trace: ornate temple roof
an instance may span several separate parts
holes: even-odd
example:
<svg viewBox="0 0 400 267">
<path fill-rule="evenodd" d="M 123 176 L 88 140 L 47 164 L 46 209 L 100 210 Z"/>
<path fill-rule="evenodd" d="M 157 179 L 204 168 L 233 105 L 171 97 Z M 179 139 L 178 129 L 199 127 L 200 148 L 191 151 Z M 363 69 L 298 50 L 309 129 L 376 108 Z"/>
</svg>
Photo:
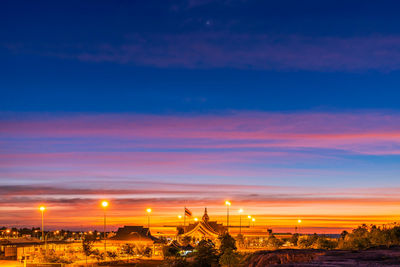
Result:
<svg viewBox="0 0 400 267">
<path fill-rule="evenodd" d="M 210 221 L 207 212 L 207 208 L 205 208 L 204 214 L 201 221 L 197 222 L 193 224 L 189 224 L 186 228 L 185 226 L 185 231 L 182 236 L 188 236 L 199 235 L 213 237 L 218 237 L 218 236 L 226 231 L 226 227 L 225 227 L 221 224 L 219 224 L 215 221 Z"/>
</svg>

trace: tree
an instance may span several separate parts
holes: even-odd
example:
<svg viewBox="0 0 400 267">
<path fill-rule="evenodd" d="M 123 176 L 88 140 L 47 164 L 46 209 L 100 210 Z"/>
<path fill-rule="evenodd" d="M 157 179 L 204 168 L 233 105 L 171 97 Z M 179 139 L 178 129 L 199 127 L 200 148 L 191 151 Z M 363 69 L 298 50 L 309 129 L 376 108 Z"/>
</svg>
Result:
<svg viewBox="0 0 400 267">
<path fill-rule="evenodd" d="M 182 239 L 182 243 L 185 247 L 186 246 L 190 244 L 192 239 L 191 238 L 190 236 L 184 236 Z"/>
<path fill-rule="evenodd" d="M 343 231 L 342 231 L 340 235 L 340 239 L 343 239 L 344 240 L 349 233 L 347 233 L 349 232 L 345 230 Z"/>
<path fill-rule="evenodd" d="M 236 244 L 236 240 L 227 232 L 217 238 L 220 240 L 220 245 L 219 249 L 221 253 L 221 254 L 225 252 L 224 251 L 229 249 L 230 250 L 234 251 L 237 250 Z"/>
<path fill-rule="evenodd" d="M 128 243 L 127 243 L 122 246 L 122 253 L 126 255 L 127 255 L 128 259 L 129 262 L 129 257 L 134 255 L 134 246 Z"/>
<path fill-rule="evenodd" d="M 279 239 L 277 238 L 273 235 L 272 235 L 268 238 L 267 243 L 267 247 L 271 249 L 277 249 L 282 246 L 283 242 Z"/>
<path fill-rule="evenodd" d="M 240 261 L 239 258 L 239 254 L 235 251 L 227 248 L 221 256 L 219 260 L 220 265 L 225 267 L 234 267 L 238 266 Z"/>
<path fill-rule="evenodd" d="M 313 247 L 313 248 L 318 249 L 325 249 L 330 250 L 336 248 L 338 244 L 337 240 L 331 240 L 329 239 L 325 236 L 319 236 L 317 240 L 314 242 Z"/>
<path fill-rule="evenodd" d="M 107 251 L 107 257 L 111 259 L 111 260 L 115 260 L 118 256 L 116 252 L 112 251 Z"/>
<path fill-rule="evenodd" d="M 295 246 L 299 245 L 298 244 L 299 235 L 300 234 L 296 233 L 294 234 L 290 237 L 289 242 L 293 244 Z"/>
<path fill-rule="evenodd" d="M 164 258 L 168 258 L 166 259 L 173 257 L 178 257 L 179 255 L 179 249 L 176 247 L 171 245 L 169 246 L 164 246 L 163 248 L 163 252 Z"/>
<path fill-rule="evenodd" d="M 86 261 L 86 265 L 87 263 L 87 257 L 91 255 L 93 252 L 93 248 L 94 240 L 90 238 L 86 237 L 83 239 L 82 240 L 82 248 L 84 255 L 85 253 Z"/>
<path fill-rule="evenodd" d="M 196 248 L 194 263 L 195 266 L 204 267 L 210 267 L 218 265 L 218 261 L 219 259 L 217 254 L 217 250 L 215 248 L 213 243 L 209 241 L 203 240 L 201 240 Z"/>
<path fill-rule="evenodd" d="M 236 238 L 236 240 L 238 244 L 238 246 L 242 248 L 243 246 L 244 248 L 245 242 L 244 238 L 242 234 L 238 234 Z"/>
<path fill-rule="evenodd" d="M 97 249 L 95 250 L 93 250 L 92 254 L 96 259 L 98 262 L 104 260 L 105 258 L 105 254 L 101 252 Z"/>
</svg>

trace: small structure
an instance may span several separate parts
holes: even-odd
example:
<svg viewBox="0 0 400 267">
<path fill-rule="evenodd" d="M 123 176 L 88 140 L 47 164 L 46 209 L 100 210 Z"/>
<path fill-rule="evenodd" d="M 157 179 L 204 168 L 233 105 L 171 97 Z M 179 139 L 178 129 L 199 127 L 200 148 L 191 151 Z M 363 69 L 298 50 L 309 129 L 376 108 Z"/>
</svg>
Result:
<svg viewBox="0 0 400 267">
<path fill-rule="evenodd" d="M 142 226 L 125 226 L 123 227 L 118 229 L 115 236 L 114 236 L 108 239 L 111 241 L 119 241 L 127 243 L 128 242 L 137 242 L 149 244 L 153 244 L 157 239 L 151 235 L 149 228 L 146 228 Z"/>
</svg>

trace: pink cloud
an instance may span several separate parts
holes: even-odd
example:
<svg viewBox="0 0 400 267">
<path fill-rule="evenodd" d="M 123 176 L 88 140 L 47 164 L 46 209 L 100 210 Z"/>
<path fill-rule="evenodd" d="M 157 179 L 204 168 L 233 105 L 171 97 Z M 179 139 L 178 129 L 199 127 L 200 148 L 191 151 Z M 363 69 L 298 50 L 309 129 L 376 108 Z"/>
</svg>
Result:
<svg viewBox="0 0 400 267">
<path fill-rule="evenodd" d="M 245 148 L 290 148 L 294 149 L 309 148 L 338 149 L 361 154 L 397 154 L 400 149 L 400 115 L 396 113 L 392 114 L 371 112 L 351 114 L 345 113 L 315 113 L 293 114 L 265 113 L 245 113 L 221 115 L 212 115 L 185 117 L 185 116 L 119 115 L 108 114 L 41 118 L 13 121 L 1 121 L 0 136 L 8 136 L 32 138 L 48 138 L 50 142 L 57 142 L 56 138 L 71 138 L 70 142 L 79 142 L 90 143 L 92 138 L 109 138 L 110 142 L 115 138 L 125 142 L 119 146 L 129 148 L 141 147 L 166 149 L 171 148 L 180 148 L 187 149 L 194 148 L 215 149 L 230 148 L 234 149 Z M 100 142 L 99 147 L 108 145 Z M 79 138 L 85 138 L 82 142 Z"/>
</svg>

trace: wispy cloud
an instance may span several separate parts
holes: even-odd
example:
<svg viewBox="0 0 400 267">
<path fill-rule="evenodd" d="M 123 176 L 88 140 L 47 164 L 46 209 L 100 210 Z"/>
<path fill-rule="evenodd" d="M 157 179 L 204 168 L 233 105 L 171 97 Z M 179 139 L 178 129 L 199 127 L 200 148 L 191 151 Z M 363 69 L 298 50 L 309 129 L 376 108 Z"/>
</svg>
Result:
<svg viewBox="0 0 400 267">
<path fill-rule="evenodd" d="M 269 113 L 249 113 L 243 112 L 223 115 L 175 116 L 136 115 L 120 114 L 88 115 L 36 118 L 0 121 L 0 138 L 6 143 L 3 149 L 15 145 L 17 150 L 17 143 L 26 138 L 31 144 L 40 143 L 41 138 L 54 145 L 71 143 L 77 145 L 88 146 L 92 143 L 95 147 L 107 150 L 113 149 L 105 144 L 104 139 L 108 140 L 110 146 L 115 146 L 116 151 L 138 148 L 155 149 L 205 149 L 209 150 L 222 149 L 233 149 L 246 156 L 242 149 L 271 149 L 267 152 L 253 151 L 255 157 L 260 156 L 287 156 L 288 149 L 292 149 L 291 154 L 300 149 L 330 149 L 346 151 L 357 154 L 383 155 L 397 154 L 400 149 L 400 115 L 396 113 L 371 112 L 357 113 L 295 113 L 291 114 Z M 201 161 L 201 156 L 206 160 L 207 156 L 198 153 L 194 160 Z"/>
<path fill-rule="evenodd" d="M 222 32 L 197 32 L 199 33 L 176 34 L 148 34 L 144 35 L 134 34 L 128 35 L 124 42 L 118 44 L 104 43 L 95 45 L 91 44 L 64 44 L 29 47 L 24 45 L 7 44 L 15 52 L 33 53 L 53 57 L 91 62 L 109 62 L 166 68 L 170 67 L 202 69 L 211 68 L 260 69 L 271 70 L 300 70 L 323 71 L 366 71 L 370 70 L 387 71 L 399 70 L 400 66 L 400 36 L 393 35 L 387 36 L 377 35 L 357 37 L 311 37 L 295 35 L 283 36 L 263 34 L 245 34 Z"/>
</svg>

